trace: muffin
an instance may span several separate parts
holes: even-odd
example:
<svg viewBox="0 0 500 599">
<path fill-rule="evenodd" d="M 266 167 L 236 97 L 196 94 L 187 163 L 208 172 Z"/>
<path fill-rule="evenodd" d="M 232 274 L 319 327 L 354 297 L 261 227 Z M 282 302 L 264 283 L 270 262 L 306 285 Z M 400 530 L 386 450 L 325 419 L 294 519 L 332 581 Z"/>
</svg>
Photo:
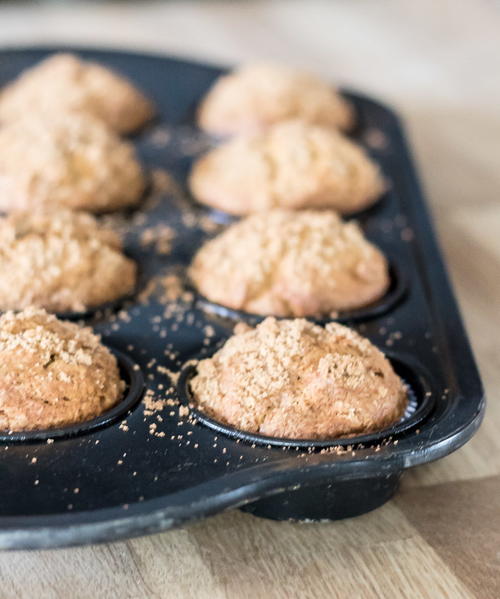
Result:
<svg viewBox="0 0 500 599">
<path fill-rule="evenodd" d="M 383 354 L 369 341 L 350 329 L 336 323 L 328 323 L 324 329 L 303 319 L 279 320 L 269 317 L 254 328 L 239 324 L 234 334 L 213 357 L 198 362 L 196 374 L 189 383 L 196 407 L 214 419 L 244 431 L 270 436 L 294 439 L 324 439 L 368 433 L 386 428 L 396 422 L 403 416 L 408 401 L 405 386 Z"/>
<path fill-rule="evenodd" d="M 0 92 L 0 122 L 8 123 L 34 111 L 46 117 L 70 111 L 79 111 L 98 118 L 119 133 L 128 133 L 135 130 L 149 120 L 153 114 L 153 106 L 149 100 L 125 78 L 98 64 L 81 60 L 72 54 L 55 54 L 22 73 L 18 78 Z"/>
<path fill-rule="evenodd" d="M 265 63 L 248 64 L 217 80 L 202 102 L 198 115 L 199 126 L 209 133 L 222 136 L 244 133 L 252 133 L 284 120 L 296 118 L 307 122 L 346 130 L 352 126 L 354 118 L 351 106 L 334 88 L 312 74 L 287 66 Z"/>
<path fill-rule="evenodd" d="M 244 215 L 280 207 L 293 209 L 310 208 L 333 208 L 342 213 L 352 213 L 368 207 L 376 201 L 384 190 L 384 182 L 377 165 L 369 158 L 361 147 L 332 129 L 297 121 L 286 121 L 273 126 L 263 133 L 235 138 L 208 152 L 194 164 L 190 177 L 190 187 L 193 195 L 201 203 L 234 215 Z"/>
<path fill-rule="evenodd" d="M 334 315 L 338 312 L 363 307 L 375 301 L 384 295 L 389 285 L 388 263 L 382 253 L 364 237 L 358 225 L 353 222 L 343 223 L 335 212 L 293 211 L 277 209 L 270 212 L 252 215 L 228 227 L 223 233 L 206 243 L 196 254 L 189 271 L 190 277 L 199 292 L 209 300 L 233 309 L 264 315 L 287 316 L 311 316 Z"/>
<path fill-rule="evenodd" d="M 59 320 L 41 309 L 30 308 L 20 313 L 7 312 L 0 317 L 0 429 L 4 431 L 31 431 L 61 427 L 95 418 L 115 405 L 122 397 L 125 385 L 121 380 L 116 359 L 89 328 L 82 328 L 76 324 Z"/>
<path fill-rule="evenodd" d="M 19 310 L 31 305 L 58 312 L 83 311 L 127 295 L 134 289 L 136 280 L 136 264 L 123 254 L 121 241 L 116 233 L 98 224 L 95 218 L 88 214 L 68 211 L 42 212 L 16 212 L 7 217 L 0 218 L 0 310 Z"/>
<path fill-rule="evenodd" d="M 138 162 L 132 145 L 123 141 L 100 121 L 87 115 L 65 113 L 49 119 L 43 119 L 38 116 L 29 116 L 0 128 L 0 210 L 6 211 L 28 209 L 44 206 L 103 212 L 127 208 L 138 203 L 145 188 L 145 178 Z"/>
</svg>

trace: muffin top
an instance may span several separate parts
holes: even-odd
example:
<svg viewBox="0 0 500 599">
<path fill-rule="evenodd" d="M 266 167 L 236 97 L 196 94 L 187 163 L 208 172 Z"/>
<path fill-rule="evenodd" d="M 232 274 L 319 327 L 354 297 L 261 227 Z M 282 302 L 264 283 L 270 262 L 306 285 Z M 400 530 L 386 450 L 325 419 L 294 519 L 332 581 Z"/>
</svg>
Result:
<svg viewBox="0 0 500 599">
<path fill-rule="evenodd" d="M 322 439 L 360 434 L 380 430 L 398 421 L 403 416 L 407 401 L 405 386 L 383 354 L 369 341 L 350 329 L 336 323 L 330 323 L 324 328 L 302 319 L 279 320 L 269 317 L 254 328 L 239 324 L 233 336 L 213 356 L 198 363 L 196 375 L 189 382 L 196 406 L 211 417 L 245 431 L 283 438 Z"/>
<path fill-rule="evenodd" d="M 220 235 L 206 243 L 196 254 L 189 272 L 191 280 L 206 298 L 230 308 L 258 314 L 281 316 L 311 316 L 332 315 L 339 311 L 353 309 L 367 305 L 383 296 L 389 285 L 388 267 L 386 259 L 376 247 L 366 240 L 355 222 L 343 223 L 335 212 L 295 211 L 276 209 L 269 212 L 252 215 L 230 226 Z"/>
<path fill-rule="evenodd" d="M 117 234 L 101 225 L 89 214 L 62 210 L 38 212 L 16 212 L 7 217 L 0 218 L 0 310 L 18 310 L 31 305 L 58 312 L 80 311 L 103 304 L 130 293 L 134 288 L 136 277 L 136 264 L 122 253 L 121 240 Z"/>
<path fill-rule="evenodd" d="M 195 198 L 202 203 L 231 214 L 242 215 L 265 211 L 275 207 L 295 209 L 308 208 L 331 208 L 343 213 L 351 213 L 365 208 L 375 202 L 384 190 L 384 183 L 378 168 L 361 147 L 332 129 L 297 121 L 286 121 L 273 126 L 263 133 L 235 138 L 208 152 L 195 163 L 190 176 L 190 188 Z"/>
<path fill-rule="evenodd" d="M 59 207 L 96 212 L 103 212 L 125 208 L 137 204 L 145 187 L 145 180 L 132 145 L 122 140 L 99 120 L 81 113 L 66 113 L 50 118 L 41 118 L 35 114 L 0 127 L 0 209 L 6 211 L 26 209 L 42 206 Z"/>
<path fill-rule="evenodd" d="M 40 430 L 60 427 L 94 418 L 114 406 L 121 399 L 125 384 L 121 381 L 116 359 L 89 328 L 82 328 L 74 323 L 62 321 L 40 309 L 30 308 L 17 314 L 8 311 L 0 317 L 0 429 L 7 431 L 19 431 Z"/>
<path fill-rule="evenodd" d="M 244 66 L 225 76 L 219 78 L 205 97 L 199 109 L 198 120 L 200 127 L 210 133 L 221 136 L 253 132 L 264 129 L 279 121 L 296 118 L 311 123 L 319 124 L 345 130 L 352 126 L 354 118 L 351 106 L 334 88 L 314 75 L 292 67 L 268 63 L 255 63 Z"/>
<path fill-rule="evenodd" d="M 30 113 L 36 112 L 47 117 L 70 111 L 81 111 L 101 120 L 118 133 L 128 133 L 138 128 L 153 116 L 153 107 L 150 101 L 125 78 L 98 64 L 81 60 L 74 55 L 62 53 L 51 56 L 23 73 L 13 82 L 0 92 L 0 121 L 9 122 Z"/>
</svg>

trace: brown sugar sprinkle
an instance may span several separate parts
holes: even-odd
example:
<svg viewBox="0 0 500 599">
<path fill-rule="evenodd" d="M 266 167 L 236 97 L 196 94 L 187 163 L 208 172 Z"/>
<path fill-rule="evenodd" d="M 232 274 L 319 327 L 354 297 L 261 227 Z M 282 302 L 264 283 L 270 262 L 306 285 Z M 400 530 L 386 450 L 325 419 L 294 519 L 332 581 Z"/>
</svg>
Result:
<svg viewBox="0 0 500 599">
<path fill-rule="evenodd" d="M 152 279 L 148 281 L 146 285 L 141 291 L 138 295 L 138 299 L 140 303 L 146 303 L 153 294 L 158 286 L 158 282 L 156 278 L 152 278 Z"/>
<path fill-rule="evenodd" d="M 141 303 L 146 304 L 153 295 L 158 299 L 160 303 L 165 304 L 165 311 L 162 317 L 166 319 L 176 317 L 183 318 L 187 309 L 193 298 L 192 292 L 186 289 L 184 283 L 184 276 L 179 270 L 179 266 L 174 266 L 167 272 L 151 278 L 139 294 L 138 298 Z M 162 336 L 166 336 L 166 331 L 164 328 Z"/>
<path fill-rule="evenodd" d="M 215 336 L 215 329 L 210 325 L 206 325 L 203 329 L 203 331 L 206 336 L 207 337 L 211 337 Z"/>
<path fill-rule="evenodd" d="M 175 372 L 171 370 L 164 366 L 160 365 L 156 367 L 158 372 L 167 376 L 170 378 L 174 385 L 176 385 L 179 377 L 180 376 L 180 372 Z"/>
<path fill-rule="evenodd" d="M 188 228 L 194 228 L 197 224 L 198 220 L 195 214 L 191 212 L 184 212 L 182 216 L 182 221 L 184 225 Z"/>
<path fill-rule="evenodd" d="M 163 293 L 162 299 L 169 301 L 176 301 L 181 297 L 184 290 L 181 279 L 178 275 L 174 274 L 170 274 L 160 278 L 158 281 L 162 289 Z"/>
<path fill-rule="evenodd" d="M 159 194 L 169 193 L 174 194 L 181 194 L 181 189 L 171 174 L 164 170 L 165 169 L 157 168 L 152 170 L 151 175 L 152 195 Z"/>
<path fill-rule="evenodd" d="M 162 411 L 166 404 L 166 399 L 160 399 L 156 398 L 152 392 L 148 390 L 145 394 L 143 399 L 143 403 L 145 407 L 145 411 L 147 410 L 151 414 L 157 411 Z"/>
<path fill-rule="evenodd" d="M 141 235 L 140 241 L 142 246 L 146 247 L 154 244 L 155 250 L 158 254 L 166 255 L 170 253 L 172 248 L 172 243 L 176 236 L 175 230 L 170 226 L 163 224 L 159 224 L 145 229 Z"/>
<path fill-rule="evenodd" d="M 198 225 L 205 233 L 209 234 L 213 234 L 219 231 L 223 228 L 223 225 L 211 219 L 210 217 L 204 215 L 198 218 Z"/>
<path fill-rule="evenodd" d="M 171 133 L 167 127 L 157 127 L 152 133 L 150 137 L 150 141 L 155 145 L 161 147 L 165 147 L 169 142 L 171 138 Z"/>
</svg>

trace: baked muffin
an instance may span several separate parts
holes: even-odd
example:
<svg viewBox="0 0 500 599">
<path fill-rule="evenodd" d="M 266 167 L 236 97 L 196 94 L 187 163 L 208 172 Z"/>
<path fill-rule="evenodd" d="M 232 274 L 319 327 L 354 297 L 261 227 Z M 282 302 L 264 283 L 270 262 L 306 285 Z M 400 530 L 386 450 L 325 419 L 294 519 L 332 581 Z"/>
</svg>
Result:
<svg viewBox="0 0 500 599">
<path fill-rule="evenodd" d="M 356 222 L 343 223 L 335 212 L 293 211 L 277 209 L 270 212 L 253 215 L 233 224 L 217 237 L 207 242 L 196 254 L 189 271 L 190 277 L 200 293 L 208 299 L 230 308 L 258 314 L 281 316 L 311 316 L 334 315 L 338 312 L 366 306 L 384 295 L 389 285 L 388 264 L 382 253 L 366 239 Z"/>
<path fill-rule="evenodd" d="M 89 328 L 82 328 L 76 324 L 62 321 L 40 309 L 31 308 L 19 313 L 7 312 L 0 317 L 0 429 L 4 431 L 26 431 L 56 428 L 92 419 L 111 408 L 121 399 L 125 385 L 121 380 L 116 359 Z"/>
<path fill-rule="evenodd" d="M 189 382 L 196 406 L 210 417 L 245 431 L 271 436 L 295 439 L 325 439 L 367 433 L 383 429 L 396 422 L 403 416 L 407 401 L 405 386 L 383 354 L 367 340 L 352 330 L 336 323 L 328 323 L 324 329 L 303 319 L 279 320 L 269 317 L 254 328 L 238 324 L 235 333 L 213 357 L 198 362 L 196 375 Z"/>
<path fill-rule="evenodd" d="M 219 78 L 205 97 L 199 109 L 198 120 L 200 127 L 210 133 L 221 136 L 253 132 L 264 129 L 280 121 L 296 118 L 308 122 L 346 130 L 352 126 L 354 118 L 353 111 L 349 103 L 331 86 L 312 74 L 289 66 L 265 63 L 257 63 L 244 66 L 225 76 Z"/>
<path fill-rule="evenodd" d="M 18 78 L 0 92 L 0 121 L 9 122 L 30 113 L 36 112 L 46 117 L 57 115 L 69 111 L 81 111 L 101 120 L 114 130 L 120 133 L 132 132 L 151 118 L 153 114 L 153 107 L 150 101 L 125 78 L 98 64 L 81 60 L 72 54 L 55 54 L 22 73 Z"/>
<path fill-rule="evenodd" d="M 190 178 L 190 187 L 193 195 L 199 202 L 234 215 L 244 215 L 268 210 L 275 207 L 295 209 L 306 208 L 333 208 L 342 213 L 352 213 L 368 207 L 375 202 L 384 190 L 384 183 L 379 169 L 360 146 L 332 129 L 297 121 L 286 121 L 273 126 L 263 133 L 235 138 L 208 152 L 194 164 Z"/>
<path fill-rule="evenodd" d="M 87 115 L 66 113 L 49 119 L 43 119 L 37 116 L 26 117 L 0 128 L 0 210 L 31 209 L 42 206 L 59 207 L 96 212 L 103 212 L 126 208 L 137 204 L 145 188 L 145 178 L 138 162 L 132 145 L 122 140 L 100 121 Z"/>
<path fill-rule="evenodd" d="M 128 294 L 134 289 L 136 278 L 136 264 L 123 254 L 121 241 L 116 233 L 98 224 L 95 218 L 89 214 L 68 211 L 40 212 L 16 212 L 7 217 L 0 218 L 0 310 L 18 310 L 31 305 L 58 312 L 80 311 L 106 303 Z"/>
</svg>

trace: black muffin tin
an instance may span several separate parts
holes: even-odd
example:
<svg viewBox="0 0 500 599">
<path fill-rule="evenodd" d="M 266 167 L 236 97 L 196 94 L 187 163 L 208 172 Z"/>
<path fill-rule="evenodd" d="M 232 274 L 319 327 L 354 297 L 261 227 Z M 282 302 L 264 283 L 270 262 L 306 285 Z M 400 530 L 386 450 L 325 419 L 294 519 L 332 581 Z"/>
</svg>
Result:
<svg viewBox="0 0 500 599">
<path fill-rule="evenodd" d="M 345 93 L 355 106 L 358 122 L 352 137 L 363 144 L 382 168 L 391 186 L 375 207 L 356 216 L 367 236 L 389 256 L 393 265 L 393 292 L 398 297 L 384 307 L 340 317 L 387 352 L 395 367 L 412 389 L 416 408 L 404 423 L 380 434 L 316 444 L 305 441 L 290 444 L 249 436 L 237 431 L 211 428 L 208 423 L 185 417 L 186 384 L 191 369 L 181 367 L 192 358 L 208 355 L 228 337 L 238 318 L 256 323 L 258 316 L 209 311 L 197 295 L 185 294 L 180 302 L 169 303 L 161 299 L 161 288 L 147 299 L 134 297 L 119 312 L 108 309 L 87 315 L 86 322 L 102 335 L 103 341 L 119 353 L 121 367 L 133 396 L 122 418 L 106 415 L 95 426 L 77 427 L 45 439 L 35 435 L 4 436 L 0 445 L 0 548 L 41 548 L 105 541 L 160 531 L 237 506 L 258 515 L 281 519 L 319 520 L 354 516 L 381 505 L 392 496 L 405 469 L 443 457 L 464 444 L 478 428 L 485 407 L 482 387 L 439 251 L 401 127 L 393 111 L 358 93 Z M 214 143 L 195 129 L 194 116 L 197 103 L 221 70 L 201 64 L 163 57 L 99 50 L 69 49 L 126 74 L 154 100 L 158 108 L 157 119 L 132 139 L 147 170 L 168 169 L 182 192 L 166 191 L 124 220 L 126 252 L 138 261 L 143 291 L 155 276 L 176 270 L 180 275 L 207 234 L 210 211 L 195 204 L 186 191 L 186 176 L 194 156 Z M 0 85 L 25 69 L 61 47 L 1 51 L 0 56 Z M 141 232 L 163 222 L 177 231 L 171 254 L 163 255 L 141 244 Z M 169 400 L 161 411 L 151 411 L 139 398 L 143 377 L 146 395 Z"/>
</svg>

